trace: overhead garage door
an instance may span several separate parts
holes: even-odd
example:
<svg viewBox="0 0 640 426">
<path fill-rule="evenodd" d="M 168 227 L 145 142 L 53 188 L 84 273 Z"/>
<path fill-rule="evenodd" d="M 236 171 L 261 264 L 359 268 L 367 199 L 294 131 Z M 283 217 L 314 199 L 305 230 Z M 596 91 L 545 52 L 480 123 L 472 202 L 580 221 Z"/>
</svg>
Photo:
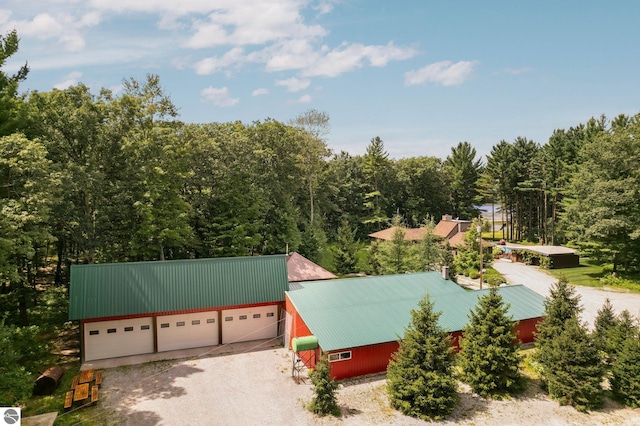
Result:
<svg viewBox="0 0 640 426">
<path fill-rule="evenodd" d="M 222 343 L 229 343 L 255 340 L 273 338 L 277 337 L 277 305 L 227 310 L 222 310 Z"/>
<path fill-rule="evenodd" d="M 119 320 L 84 323 L 84 337 L 85 361 L 149 353 L 154 352 L 152 318 L 142 318 Z"/>
<path fill-rule="evenodd" d="M 218 322 L 218 312 L 215 311 L 163 316 L 157 316 L 158 352 L 173 350 L 216 345 L 219 343 Z"/>
</svg>

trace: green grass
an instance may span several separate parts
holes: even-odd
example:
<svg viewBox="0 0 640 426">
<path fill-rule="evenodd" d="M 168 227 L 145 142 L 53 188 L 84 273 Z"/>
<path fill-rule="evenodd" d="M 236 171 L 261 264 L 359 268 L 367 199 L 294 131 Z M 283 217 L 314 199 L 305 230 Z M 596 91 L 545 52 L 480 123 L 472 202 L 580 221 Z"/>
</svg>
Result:
<svg viewBox="0 0 640 426">
<path fill-rule="evenodd" d="M 607 274 L 607 272 L 603 266 L 599 265 L 587 258 L 581 258 L 579 267 L 572 268 L 554 269 L 547 271 L 555 277 L 558 278 L 565 276 L 570 284 L 594 287 L 600 287 L 602 286 L 599 279 Z"/>
<path fill-rule="evenodd" d="M 601 265 L 587 258 L 580 258 L 580 267 L 559 269 L 552 269 L 547 272 L 558 278 L 565 276 L 570 284 L 593 287 L 599 287 L 608 286 L 635 293 L 640 293 L 640 275 L 636 273 L 632 274 L 626 273 L 617 274 L 620 280 L 615 280 L 616 284 L 612 285 L 602 282 L 601 278 L 611 276 L 611 265 Z"/>
</svg>

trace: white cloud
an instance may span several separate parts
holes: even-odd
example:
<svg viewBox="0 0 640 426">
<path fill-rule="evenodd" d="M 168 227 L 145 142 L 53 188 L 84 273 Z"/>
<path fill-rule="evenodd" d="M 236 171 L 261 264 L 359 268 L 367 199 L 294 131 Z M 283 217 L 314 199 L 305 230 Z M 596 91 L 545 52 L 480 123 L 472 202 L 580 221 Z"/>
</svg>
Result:
<svg viewBox="0 0 640 426">
<path fill-rule="evenodd" d="M 232 98 L 227 87 L 215 88 L 210 86 L 200 91 L 200 93 L 204 101 L 213 102 L 216 106 L 227 107 L 235 105 L 239 102 L 239 98 Z"/>
<path fill-rule="evenodd" d="M 265 95 L 269 93 L 269 90 L 265 88 L 257 88 L 259 89 L 255 89 L 252 93 L 252 96 L 258 96 Z"/>
<path fill-rule="evenodd" d="M 86 44 L 84 36 L 80 30 L 99 25 L 102 19 L 100 14 L 96 12 L 90 12 L 77 17 L 67 13 L 61 13 L 54 15 L 47 13 L 39 13 L 30 20 L 19 20 L 9 21 L 7 13 L 3 14 L 4 21 L 1 19 L 3 29 L 9 28 L 17 30 L 20 37 L 31 37 L 41 40 L 46 40 L 53 39 L 63 46 L 65 50 L 73 52 L 79 51 L 84 49 Z"/>
<path fill-rule="evenodd" d="M 71 86 L 78 84 L 78 80 L 83 76 L 83 72 L 74 71 L 63 77 L 65 79 L 64 80 L 54 85 L 55 90 L 56 89 L 63 90 Z"/>
<path fill-rule="evenodd" d="M 460 85 L 469 78 L 477 62 L 475 61 L 460 61 L 456 63 L 449 61 L 441 61 L 426 66 L 417 70 L 412 70 L 405 73 L 404 82 L 405 86 L 422 85 L 430 82 L 444 86 Z"/>
<path fill-rule="evenodd" d="M 334 5 L 340 2 L 340 0 L 323 0 L 315 7 L 314 8 L 320 15 L 327 14 L 333 11 L 334 7 Z"/>
<path fill-rule="evenodd" d="M 310 84 L 310 80 L 306 79 L 301 79 L 294 77 L 288 79 L 282 80 L 276 80 L 276 86 L 282 86 L 286 87 L 288 92 L 297 92 L 306 89 Z"/>
<path fill-rule="evenodd" d="M 236 47 L 230 50 L 220 57 L 215 56 L 213 57 L 203 59 L 195 63 L 194 66 L 197 74 L 202 75 L 208 75 L 230 66 L 242 63 L 244 60 L 244 49 Z"/>
<path fill-rule="evenodd" d="M 307 94 L 302 96 L 298 99 L 298 103 L 310 103 L 312 99 L 313 98 L 309 95 Z"/>
<path fill-rule="evenodd" d="M 186 42 L 185 46 L 191 48 L 201 48 L 225 45 L 262 45 L 286 38 L 310 38 L 321 37 L 327 34 L 326 30 L 318 25 L 306 25 L 300 11 L 304 4 L 303 2 L 292 0 L 266 1 L 258 2 L 247 0 L 238 0 L 216 8 L 208 16 L 206 20 L 197 20 L 193 22 L 194 35 Z"/>
<path fill-rule="evenodd" d="M 414 56 L 417 52 L 415 49 L 407 47 L 397 47 L 392 42 L 383 46 L 377 45 L 349 44 L 343 43 L 337 48 L 329 51 L 316 61 L 315 63 L 303 70 L 303 75 L 308 76 L 316 76 L 335 77 L 339 75 L 363 67 L 367 61 L 371 66 L 382 67 L 391 61 L 408 59 Z"/>
</svg>

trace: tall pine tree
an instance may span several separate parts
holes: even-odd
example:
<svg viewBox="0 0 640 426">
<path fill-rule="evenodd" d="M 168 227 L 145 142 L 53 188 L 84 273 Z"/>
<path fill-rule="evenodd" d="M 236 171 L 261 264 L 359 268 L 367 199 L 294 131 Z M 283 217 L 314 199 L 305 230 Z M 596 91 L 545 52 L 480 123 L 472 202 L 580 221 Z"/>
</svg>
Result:
<svg viewBox="0 0 640 426">
<path fill-rule="evenodd" d="M 438 323 L 441 312 L 434 312 L 434 303 L 426 296 L 419 304 L 418 309 L 411 311 L 411 322 L 405 332 L 398 351 L 394 353 L 387 369 L 387 389 L 391 405 L 395 408 L 407 415 L 427 420 L 435 420 L 444 418 L 452 412 L 458 400 L 457 383 L 452 373 L 454 362 L 453 350 L 450 336 Z"/>
<path fill-rule="evenodd" d="M 541 374 L 550 396 L 563 404 L 569 404 L 581 411 L 586 411 L 598 406 L 602 398 L 602 390 L 600 384 L 604 375 L 604 368 L 598 348 L 594 340 L 588 333 L 585 326 L 580 323 L 579 315 L 582 309 L 574 288 L 568 284 L 566 278 L 562 278 L 550 289 L 550 295 L 545 301 L 545 319 L 538 327 L 539 331 L 536 342 L 537 352 L 534 357 L 541 367 Z"/>
<path fill-rule="evenodd" d="M 520 343 L 514 331 L 514 323 L 512 318 L 506 314 L 510 306 L 505 304 L 496 287 L 491 287 L 487 293 L 479 299 L 475 311 L 471 311 L 469 315 L 470 321 L 464 330 L 459 357 L 459 364 L 462 370 L 463 381 L 470 385 L 473 391 L 483 397 L 498 397 L 518 390 L 522 378 L 520 373 L 519 366 L 520 359 L 518 353 Z"/>
</svg>

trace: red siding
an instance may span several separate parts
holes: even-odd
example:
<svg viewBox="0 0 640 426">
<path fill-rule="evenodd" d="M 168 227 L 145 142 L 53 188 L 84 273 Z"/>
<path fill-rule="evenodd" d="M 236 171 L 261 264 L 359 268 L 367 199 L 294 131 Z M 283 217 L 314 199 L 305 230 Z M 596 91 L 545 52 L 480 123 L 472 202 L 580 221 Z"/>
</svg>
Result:
<svg viewBox="0 0 640 426">
<path fill-rule="evenodd" d="M 529 343 L 534 341 L 534 333 L 538 332 L 537 328 L 537 324 L 542 321 L 542 318 L 530 318 L 532 319 L 521 320 L 518 325 L 516 329 L 518 336 L 522 343 Z"/>
<path fill-rule="evenodd" d="M 336 351 L 331 351 L 335 352 L 352 351 L 351 360 L 338 361 L 330 363 L 331 377 L 338 380 L 350 377 L 377 373 L 386 371 L 386 369 L 392 354 L 398 350 L 398 341 L 384 343 Z"/>
<path fill-rule="evenodd" d="M 309 336 L 313 334 L 306 325 L 291 302 L 287 295 L 285 298 L 285 309 L 287 313 L 291 316 L 292 320 L 290 338 L 291 339 L 299 337 Z M 288 343 L 288 347 L 291 348 L 291 340 Z"/>
<path fill-rule="evenodd" d="M 269 302 L 267 303 L 259 303 L 239 305 L 216 307 L 202 308 L 186 310 L 182 310 L 137 314 L 117 316 L 94 318 L 80 320 L 84 323 L 115 320 L 139 318 L 183 314 L 224 310 L 231 309 L 247 308 L 252 307 L 269 306 L 273 305 L 282 306 L 282 302 Z"/>
</svg>

